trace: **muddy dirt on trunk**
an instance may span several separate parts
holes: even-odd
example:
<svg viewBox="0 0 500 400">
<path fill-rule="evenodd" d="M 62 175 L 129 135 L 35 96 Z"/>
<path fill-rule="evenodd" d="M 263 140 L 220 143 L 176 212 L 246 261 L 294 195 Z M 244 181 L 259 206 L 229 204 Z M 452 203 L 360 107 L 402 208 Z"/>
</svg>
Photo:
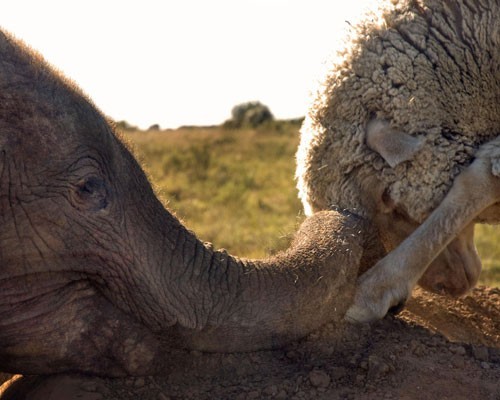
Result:
<svg viewBox="0 0 500 400">
<path fill-rule="evenodd" d="M 125 399 L 163 400 L 172 399 L 307 399 L 467 399 L 500 400 L 500 288 L 476 288 L 469 296 L 455 300 L 433 295 L 417 290 L 404 311 L 396 317 L 388 317 L 379 322 L 369 325 L 334 327 L 331 323 L 306 338 L 281 350 L 240 354 L 207 354 L 196 352 L 175 352 L 170 357 L 177 362 L 177 368 L 166 376 L 119 379 L 96 379 L 72 375 L 52 377 L 16 377 L 4 386 L 2 399 L 24 399 L 41 398 L 51 400 L 84 398 L 88 400 Z"/>
</svg>

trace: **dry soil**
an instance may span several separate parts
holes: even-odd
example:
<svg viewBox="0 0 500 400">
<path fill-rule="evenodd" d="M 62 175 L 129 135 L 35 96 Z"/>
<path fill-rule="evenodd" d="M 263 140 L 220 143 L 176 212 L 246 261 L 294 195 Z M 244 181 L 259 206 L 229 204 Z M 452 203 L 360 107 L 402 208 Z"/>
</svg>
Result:
<svg viewBox="0 0 500 400">
<path fill-rule="evenodd" d="M 455 300 L 433 295 L 417 290 L 404 311 L 396 317 L 389 317 L 370 325 L 334 327 L 331 323 L 306 338 L 281 350 L 240 354 L 205 354 L 197 352 L 178 352 L 171 357 L 182 360 L 175 371 L 166 376 L 119 379 L 101 379 L 72 375 L 52 377 L 16 377 L 3 386 L 3 399 L 44 399 L 48 400 L 71 399 L 99 400 L 106 399 L 139 399 L 154 400 L 181 399 L 406 399 L 500 400 L 500 288 L 476 288 L 469 296 Z"/>
</svg>

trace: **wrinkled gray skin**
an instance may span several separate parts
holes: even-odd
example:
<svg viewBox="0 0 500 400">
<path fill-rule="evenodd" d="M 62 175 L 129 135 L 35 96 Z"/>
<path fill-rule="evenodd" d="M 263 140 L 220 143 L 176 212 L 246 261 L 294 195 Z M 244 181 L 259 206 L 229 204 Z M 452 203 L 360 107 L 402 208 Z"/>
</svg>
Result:
<svg viewBox="0 0 500 400">
<path fill-rule="evenodd" d="M 189 348 L 211 351 L 243 351 L 276 347 L 304 335 L 329 320 L 342 318 L 352 298 L 357 271 L 362 259 L 366 225 L 356 216 L 339 212 L 319 213 L 304 223 L 288 251 L 268 260 L 257 261 L 245 260 L 208 248 L 180 223 L 156 198 L 144 173 L 102 115 L 76 88 L 53 71 L 41 58 L 0 30 L 0 369 L 8 373 L 43 374 L 74 371 L 109 376 L 152 374 L 162 372 L 172 362 L 163 351 L 173 347 Z M 367 261 L 379 250 L 375 244 L 364 256 Z"/>
</svg>

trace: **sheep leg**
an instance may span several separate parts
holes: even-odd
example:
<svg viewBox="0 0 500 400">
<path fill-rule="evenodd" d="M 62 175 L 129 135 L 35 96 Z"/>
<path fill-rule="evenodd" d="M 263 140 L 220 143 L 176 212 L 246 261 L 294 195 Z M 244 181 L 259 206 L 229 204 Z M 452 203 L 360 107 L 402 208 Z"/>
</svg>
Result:
<svg viewBox="0 0 500 400">
<path fill-rule="evenodd" d="M 354 302 L 346 314 L 346 319 L 355 322 L 367 322 L 383 318 L 391 307 L 396 307 L 405 302 L 416 284 L 432 261 L 487 208 L 500 201 L 500 137 L 482 146 L 478 152 L 473 163 L 455 178 L 453 185 L 443 201 L 419 227 L 395 249 L 359 278 Z"/>
</svg>

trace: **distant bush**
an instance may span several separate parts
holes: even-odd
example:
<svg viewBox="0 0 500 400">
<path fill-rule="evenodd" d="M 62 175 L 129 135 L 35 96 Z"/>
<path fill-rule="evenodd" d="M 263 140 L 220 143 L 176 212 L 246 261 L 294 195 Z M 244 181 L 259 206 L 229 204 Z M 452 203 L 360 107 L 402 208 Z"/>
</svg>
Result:
<svg viewBox="0 0 500 400">
<path fill-rule="evenodd" d="M 268 107 L 257 101 L 253 102 L 248 102 L 237 105 L 233 108 L 231 114 L 232 118 L 224 123 L 224 127 L 228 128 L 257 127 L 268 122 L 273 121 L 274 117 Z"/>
<path fill-rule="evenodd" d="M 152 125 L 147 129 L 150 131 L 157 131 L 161 130 L 160 125 L 158 124 L 154 124 Z"/>
<path fill-rule="evenodd" d="M 123 131 L 129 131 L 136 130 L 138 129 L 136 126 L 129 124 L 126 120 L 116 121 L 115 124 L 116 128 Z"/>
</svg>

